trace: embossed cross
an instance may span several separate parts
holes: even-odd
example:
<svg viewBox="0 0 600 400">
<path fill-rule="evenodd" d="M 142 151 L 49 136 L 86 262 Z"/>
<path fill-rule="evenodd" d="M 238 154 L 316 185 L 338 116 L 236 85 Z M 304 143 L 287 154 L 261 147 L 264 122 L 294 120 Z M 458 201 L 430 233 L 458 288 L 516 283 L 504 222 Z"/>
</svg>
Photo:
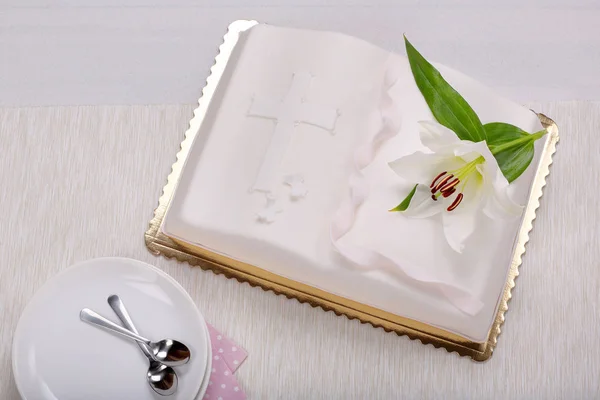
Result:
<svg viewBox="0 0 600 400">
<path fill-rule="evenodd" d="M 276 124 L 269 146 L 264 157 L 252 190 L 268 193 L 272 193 L 278 180 L 279 168 L 281 162 L 289 145 L 295 126 L 299 123 L 310 124 L 332 132 L 338 115 L 336 109 L 326 109 L 315 104 L 305 102 L 303 98 L 311 83 L 312 77 L 309 73 L 295 73 L 290 88 L 283 101 L 264 98 L 255 98 L 248 113 L 249 116 L 271 119 L 275 120 Z"/>
</svg>

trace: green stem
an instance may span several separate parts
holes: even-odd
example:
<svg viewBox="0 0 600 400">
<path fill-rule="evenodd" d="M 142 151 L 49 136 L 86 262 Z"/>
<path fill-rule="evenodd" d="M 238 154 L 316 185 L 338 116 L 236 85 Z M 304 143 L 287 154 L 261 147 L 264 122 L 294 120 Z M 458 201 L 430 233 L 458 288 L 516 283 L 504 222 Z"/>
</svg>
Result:
<svg viewBox="0 0 600 400">
<path fill-rule="evenodd" d="M 508 142 L 495 146 L 490 146 L 490 150 L 493 155 L 495 155 L 509 148 L 526 143 L 530 141 L 535 141 L 539 139 L 544 136 L 548 132 L 545 130 L 540 130 L 538 132 L 518 138 Z"/>
</svg>

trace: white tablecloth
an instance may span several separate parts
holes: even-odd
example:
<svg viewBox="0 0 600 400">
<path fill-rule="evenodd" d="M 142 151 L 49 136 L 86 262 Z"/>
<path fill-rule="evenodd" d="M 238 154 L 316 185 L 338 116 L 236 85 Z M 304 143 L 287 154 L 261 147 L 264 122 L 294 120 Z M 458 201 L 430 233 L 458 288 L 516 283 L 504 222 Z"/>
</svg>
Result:
<svg viewBox="0 0 600 400">
<path fill-rule="evenodd" d="M 10 366 L 11 339 L 20 314 L 33 293 L 48 279 L 73 263 L 99 256 L 125 256 L 148 262 L 168 272 L 186 288 L 209 321 L 249 350 L 249 358 L 238 372 L 241 385 L 251 399 L 488 399 L 569 399 L 597 398 L 600 394 L 600 349 L 597 344 L 600 333 L 600 271 L 598 185 L 600 181 L 600 103 L 566 102 L 529 105 L 557 120 L 562 138 L 534 227 L 497 349 L 491 361 L 481 364 L 344 318 L 213 274 L 149 254 L 142 239 L 192 112 L 193 106 L 92 106 L 0 109 L 0 370 L 0 399 L 18 400 Z"/>
</svg>

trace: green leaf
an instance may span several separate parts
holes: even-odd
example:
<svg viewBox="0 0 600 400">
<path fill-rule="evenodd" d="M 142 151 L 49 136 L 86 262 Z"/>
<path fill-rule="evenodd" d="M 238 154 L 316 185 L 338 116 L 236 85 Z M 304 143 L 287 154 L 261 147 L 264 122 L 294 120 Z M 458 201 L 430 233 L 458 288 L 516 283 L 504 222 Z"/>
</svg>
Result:
<svg viewBox="0 0 600 400">
<path fill-rule="evenodd" d="M 407 54 L 413 75 L 416 83 L 434 116 L 439 123 L 454 131 L 461 140 L 467 140 L 475 142 L 486 140 L 486 132 L 478 116 L 463 97 L 446 82 L 437 69 L 426 60 L 412 45 L 405 36 L 405 42 Z"/>
<path fill-rule="evenodd" d="M 487 142 L 488 146 L 494 155 L 503 174 L 509 183 L 515 180 L 525 171 L 532 161 L 534 154 L 534 143 L 537 137 L 513 125 L 504 123 L 495 122 L 486 124 L 484 126 L 488 137 Z M 507 147 L 512 142 L 516 144 Z M 494 149 L 499 149 L 499 151 L 494 151 Z"/>
<path fill-rule="evenodd" d="M 534 154 L 534 146 L 533 142 L 528 142 L 519 147 L 505 150 L 494 155 L 504 176 L 505 176 L 509 183 L 513 182 L 516 179 L 525 171 L 532 161 Z"/>
<path fill-rule="evenodd" d="M 529 135 L 529 133 L 513 125 L 506 123 L 496 122 L 488 123 L 483 126 L 486 131 L 487 139 L 488 146 L 495 146 L 509 142 L 519 138 L 524 137 Z"/>
<path fill-rule="evenodd" d="M 415 184 L 415 185 L 411 191 L 403 201 L 397 206 L 389 211 L 394 212 L 404 211 L 408 208 L 413 197 L 416 192 L 416 191 L 418 184 Z"/>
</svg>

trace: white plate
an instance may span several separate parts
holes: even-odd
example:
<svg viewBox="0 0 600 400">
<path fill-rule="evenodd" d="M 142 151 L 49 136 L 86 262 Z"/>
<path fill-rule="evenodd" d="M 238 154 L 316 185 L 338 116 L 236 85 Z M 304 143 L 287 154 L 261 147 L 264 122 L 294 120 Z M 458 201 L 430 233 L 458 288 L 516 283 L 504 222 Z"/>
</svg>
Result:
<svg viewBox="0 0 600 400">
<path fill-rule="evenodd" d="M 189 400 L 200 394 L 205 375 L 210 373 L 210 340 L 205 321 L 190 297 L 175 280 L 160 270 L 139 261 L 121 258 L 102 258 L 88 261 L 74 266 L 52 279 L 39 290 L 23 312 L 15 333 L 13 343 L 13 370 L 18 389 L 24 400 L 120 400 L 167 399 L 154 393 L 146 383 L 147 360 L 134 342 L 79 321 L 79 311 L 86 306 L 117 323 L 117 318 L 107 302 L 107 297 L 112 294 L 120 295 L 140 333 L 154 340 L 169 338 L 180 340 L 190 347 L 192 358 L 186 366 L 176 368 L 179 378 L 178 391 L 168 400 Z"/>
<path fill-rule="evenodd" d="M 208 388 L 209 383 L 212 370 L 212 347 L 210 339 L 210 334 L 206 325 L 205 327 L 206 331 L 206 335 L 208 339 L 207 360 L 207 364 L 205 374 L 203 378 L 201 387 L 197 395 L 195 400 L 202 400 Z"/>
</svg>

